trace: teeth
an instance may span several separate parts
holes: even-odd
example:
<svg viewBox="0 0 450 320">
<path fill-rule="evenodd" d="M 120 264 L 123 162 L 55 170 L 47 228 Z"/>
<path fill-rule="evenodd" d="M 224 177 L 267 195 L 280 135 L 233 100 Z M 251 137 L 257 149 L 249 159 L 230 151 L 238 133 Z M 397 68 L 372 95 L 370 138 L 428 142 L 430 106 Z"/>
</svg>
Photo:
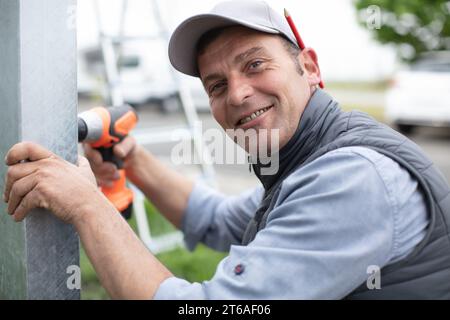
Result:
<svg viewBox="0 0 450 320">
<path fill-rule="evenodd" d="M 253 113 L 248 117 L 244 118 L 245 119 L 240 120 L 240 124 L 244 124 L 254 119 L 265 112 L 269 109 L 271 108 L 269 107 L 262 109 L 257 111 Z"/>
</svg>

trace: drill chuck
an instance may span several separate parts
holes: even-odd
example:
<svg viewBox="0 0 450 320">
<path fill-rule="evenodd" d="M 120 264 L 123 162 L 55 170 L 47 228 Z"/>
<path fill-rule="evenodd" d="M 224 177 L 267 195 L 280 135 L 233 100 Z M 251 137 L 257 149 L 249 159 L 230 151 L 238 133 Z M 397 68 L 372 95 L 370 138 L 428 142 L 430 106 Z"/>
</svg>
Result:
<svg viewBox="0 0 450 320">
<path fill-rule="evenodd" d="M 82 142 L 86 139 L 88 131 L 87 125 L 85 121 L 81 118 L 79 116 L 78 121 L 78 142 Z"/>
<path fill-rule="evenodd" d="M 96 112 L 89 111 L 85 111 L 78 115 L 78 142 L 86 142 L 88 143 L 98 141 L 101 137 L 103 133 L 103 121 L 100 115 Z"/>
</svg>

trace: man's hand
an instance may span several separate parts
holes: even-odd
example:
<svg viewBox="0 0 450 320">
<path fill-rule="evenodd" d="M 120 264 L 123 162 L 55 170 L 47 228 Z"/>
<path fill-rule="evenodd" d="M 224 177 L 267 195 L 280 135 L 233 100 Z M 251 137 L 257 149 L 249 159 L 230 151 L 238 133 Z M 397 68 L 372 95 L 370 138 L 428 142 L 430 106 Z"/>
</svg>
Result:
<svg viewBox="0 0 450 320">
<path fill-rule="evenodd" d="M 94 176 L 86 158 L 80 157 L 78 165 L 74 165 L 64 160 L 42 147 L 32 143 L 26 142 L 14 145 L 9 151 L 6 157 L 6 163 L 9 167 L 6 179 L 4 195 L 5 200 L 8 204 L 8 213 L 13 215 L 14 220 L 21 221 L 31 209 L 38 207 L 50 210 L 59 218 L 75 226 L 88 256 L 95 268 L 102 284 L 112 298 L 125 299 L 148 299 L 153 297 L 161 282 L 172 275 L 148 250 L 138 238 L 128 224 L 120 215 L 114 207 L 102 194 L 97 187 Z"/>
<path fill-rule="evenodd" d="M 104 162 L 100 153 L 100 152 L 94 149 L 89 145 L 83 142 L 83 146 L 86 158 L 87 158 L 95 175 L 98 185 L 101 186 L 111 187 L 114 181 L 120 178 L 119 172 L 116 165 L 112 163 L 108 162 Z M 136 145 L 135 139 L 131 136 L 127 136 L 125 139 L 113 147 L 113 151 L 115 156 L 124 161 L 124 168 L 127 169 L 131 160 L 135 153 Z"/>
<path fill-rule="evenodd" d="M 82 215 L 84 206 L 91 204 L 97 199 L 104 201 L 95 183 L 95 179 L 88 162 L 85 158 L 79 157 L 77 166 L 66 161 L 39 145 L 29 142 L 23 142 L 15 145 L 10 149 L 5 158 L 6 163 L 9 167 L 6 177 L 4 199 L 8 204 L 7 210 L 15 221 L 22 221 L 30 210 L 37 208 L 43 208 L 51 211 L 59 218 L 65 222 L 72 223 Z"/>
</svg>

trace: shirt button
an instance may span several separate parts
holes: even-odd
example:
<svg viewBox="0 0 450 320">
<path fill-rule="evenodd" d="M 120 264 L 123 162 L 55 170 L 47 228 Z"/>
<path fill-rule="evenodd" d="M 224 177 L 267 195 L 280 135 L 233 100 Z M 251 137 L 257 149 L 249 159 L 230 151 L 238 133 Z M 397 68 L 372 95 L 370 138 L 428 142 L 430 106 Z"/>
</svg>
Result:
<svg viewBox="0 0 450 320">
<path fill-rule="evenodd" d="M 239 264 L 235 266 L 234 271 L 235 274 L 238 275 L 242 274 L 244 272 L 245 268 L 243 264 Z"/>
</svg>

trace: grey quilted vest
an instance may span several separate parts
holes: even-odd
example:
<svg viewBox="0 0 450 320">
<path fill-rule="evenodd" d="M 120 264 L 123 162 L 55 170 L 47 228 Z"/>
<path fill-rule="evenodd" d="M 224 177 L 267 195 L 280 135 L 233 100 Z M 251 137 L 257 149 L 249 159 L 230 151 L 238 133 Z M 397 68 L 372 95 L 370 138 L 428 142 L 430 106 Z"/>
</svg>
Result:
<svg viewBox="0 0 450 320">
<path fill-rule="evenodd" d="M 345 298 L 350 299 L 450 299 L 450 188 L 444 177 L 431 161 L 416 144 L 399 133 L 360 112 L 343 112 L 332 98 L 318 88 L 311 98 L 302 116 L 297 131 L 288 143 L 280 151 L 279 172 L 273 176 L 260 176 L 260 164 L 253 165 L 256 174 L 263 184 L 265 193 L 260 205 L 246 229 L 242 243 L 246 245 L 254 239 L 258 231 L 264 228 L 268 217 L 276 201 L 283 180 L 296 170 L 330 151 L 347 146 L 361 146 L 370 148 L 391 158 L 409 171 L 417 180 L 426 200 L 430 222 L 425 238 L 416 247 L 411 254 L 402 260 L 381 269 L 381 289 L 368 289 L 365 282 Z"/>
</svg>

